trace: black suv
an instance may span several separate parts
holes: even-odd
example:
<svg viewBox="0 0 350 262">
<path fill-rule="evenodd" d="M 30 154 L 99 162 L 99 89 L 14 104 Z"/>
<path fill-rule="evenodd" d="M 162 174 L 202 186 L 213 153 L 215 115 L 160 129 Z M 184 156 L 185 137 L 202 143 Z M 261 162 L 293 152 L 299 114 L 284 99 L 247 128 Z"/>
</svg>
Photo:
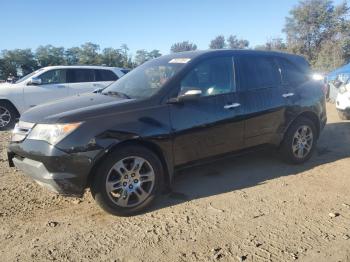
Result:
<svg viewBox="0 0 350 262">
<path fill-rule="evenodd" d="M 110 86 L 98 93 L 85 94 L 38 106 L 24 113 L 14 130 L 8 152 L 10 166 L 18 167 L 39 183 L 56 192 L 67 195 L 81 195 L 86 188 L 91 188 L 92 195 L 101 207 L 108 212 L 119 215 L 129 215 L 137 213 L 149 205 L 162 188 L 170 185 L 175 171 L 180 168 L 234 152 L 262 145 L 274 145 L 290 163 L 302 163 L 311 157 L 320 133 L 326 122 L 325 99 L 321 83 L 310 80 L 308 64 L 302 57 L 283 53 L 245 50 L 213 50 L 178 53 L 157 58 L 138 67 Z"/>
</svg>

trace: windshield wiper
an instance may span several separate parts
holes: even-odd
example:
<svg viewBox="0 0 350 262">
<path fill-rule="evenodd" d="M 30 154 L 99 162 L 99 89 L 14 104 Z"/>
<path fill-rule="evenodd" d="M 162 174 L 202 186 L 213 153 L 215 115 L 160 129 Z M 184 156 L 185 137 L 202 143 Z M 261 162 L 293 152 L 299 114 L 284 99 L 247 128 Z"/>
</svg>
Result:
<svg viewBox="0 0 350 262">
<path fill-rule="evenodd" d="M 104 92 L 102 93 L 103 95 L 116 96 L 128 99 L 130 99 L 132 98 L 124 93 L 115 91 L 107 91 L 109 92 Z"/>
</svg>

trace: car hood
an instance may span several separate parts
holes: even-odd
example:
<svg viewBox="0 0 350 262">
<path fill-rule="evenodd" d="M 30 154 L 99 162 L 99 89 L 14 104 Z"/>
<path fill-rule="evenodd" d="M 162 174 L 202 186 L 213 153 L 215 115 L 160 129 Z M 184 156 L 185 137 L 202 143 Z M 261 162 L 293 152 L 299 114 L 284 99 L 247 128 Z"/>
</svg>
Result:
<svg viewBox="0 0 350 262">
<path fill-rule="evenodd" d="M 116 108 L 122 107 L 137 100 L 131 99 L 119 98 L 119 97 L 103 95 L 99 93 L 86 93 L 88 94 L 78 95 L 36 106 L 22 114 L 20 121 L 35 123 L 58 123 L 77 122 L 84 121 L 90 118 L 94 118 L 108 114 L 117 113 Z"/>
</svg>

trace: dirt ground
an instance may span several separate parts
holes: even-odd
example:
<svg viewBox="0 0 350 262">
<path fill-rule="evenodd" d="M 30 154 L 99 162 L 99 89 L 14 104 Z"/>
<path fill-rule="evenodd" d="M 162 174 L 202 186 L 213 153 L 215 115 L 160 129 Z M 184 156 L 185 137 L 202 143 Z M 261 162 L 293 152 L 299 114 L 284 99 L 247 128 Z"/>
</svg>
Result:
<svg viewBox="0 0 350 262">
<path fill-rule="evenodd" d="M 223 160 L 201 167 L 189 169 L 177 175 L 172 193 L 163 196 L 149 212 L 138 216 L 126 218 L 114 217 L 103 212 L 95 204 L 88 191 L 82 199 L 66 198 L 52 194 L 31 181 L 20 172 L 9 168 L 7 163 L 6 150 L 9 133 L 0 133 L 1 156 L 0 161 L 0 261 L 207 261 L 350 261 L 350 122 L 339 120 L 334 105 L 328 104 L 328 123 L 319 141 L 317 150 L 313 158 L 307 163 L 301 166 L 293 166 L 283 163 L 274 152 L 261 152 Z"/>
</svg>

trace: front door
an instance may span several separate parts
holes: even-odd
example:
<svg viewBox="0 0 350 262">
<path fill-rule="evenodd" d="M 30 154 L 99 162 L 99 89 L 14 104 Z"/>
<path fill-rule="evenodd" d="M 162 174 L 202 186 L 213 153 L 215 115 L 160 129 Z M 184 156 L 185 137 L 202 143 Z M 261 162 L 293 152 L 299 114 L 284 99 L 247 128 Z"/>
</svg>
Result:
<svg viewBox="0 0 350 262">
<path fill-rule="evenodd" d="M 69 94 L 68 89 L 68 85 L 66 79 L 66 70 L 62 69 L 54 69 L 47 71 L 37 77 L 41 79 L 41 85 L 34 85 L 29 82 L 27 86 L 25 86 L 23 91 L 24 97 L 24 101 L 26 108 L 30 108 L 41 104 L 60 99 L 67 97 Z"/>
<path fill-rule="evenodd" d="M 170 117 L 172 125 L 173 140 L 174 160 L 175 165 L 179 165 L 198 160 L 222 154 L 242 148 L 243 144 L 243 122 L 240 117 L 241 113 L 241 107 L 235 92 L 235 86 L 233 64 L 233 58 L 229 56 L 208 59 L 198 63 L 181 81 L 179 96 L 189 90 L 200 90 L 202 94 L 198 98 L 178 104 L 170 104 Z"/>
</svg>

